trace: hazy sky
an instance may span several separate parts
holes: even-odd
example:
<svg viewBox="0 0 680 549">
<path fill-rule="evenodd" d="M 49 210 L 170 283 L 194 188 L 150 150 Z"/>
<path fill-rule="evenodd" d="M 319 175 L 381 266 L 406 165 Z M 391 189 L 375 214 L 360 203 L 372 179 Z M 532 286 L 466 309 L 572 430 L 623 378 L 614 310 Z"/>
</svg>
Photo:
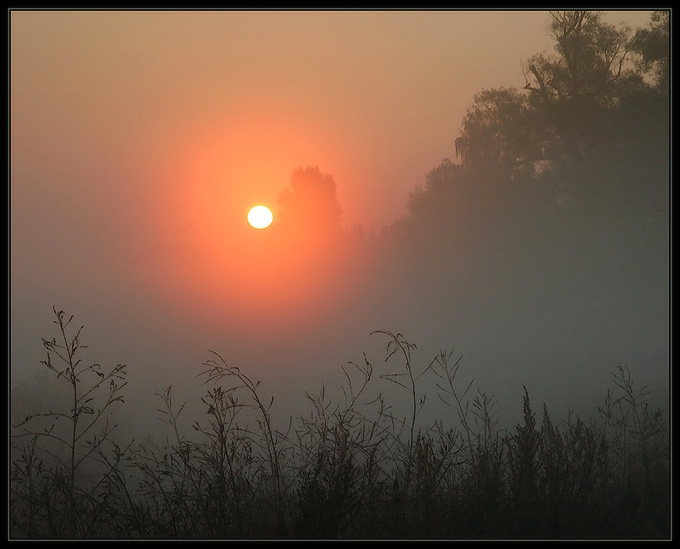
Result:
<svg viewBox="0 0 680 549">
<path fill-rule="evenodd" d="M 256 363 L 276 356 L 308 362 L 337 356 L 334 364 L 315 369 L 315 383 L 348 360 L 358 360 L 370 329 L 393 328 L 376 312 L 360 320 L 348 316 L 326 321 L 312 337 L 316 345 L 304 347 L 303 334 L 277 339 L 270 324 L 250 318 L 239 326 L 244 311 L 205 309 L 205 288 L 221 275 L 216 272 L 198 277 L 177 267 L 190 259 L 182 251 L 209 248 L 214 240 L 246 241 L 246 210 L 256 202 L 274 205 L 296 166 L 316 165 L 335 179 L 344 224 L 379 231 L 403 215 L 409 192 L 446 157 L 456 160 L 453 145 L 467 107 L 482 88 L 524 85 L 520 61 L 554 46 L 547 31 L 546 11 L 343 12 L 212 12 L 11 11 L 11 27 L 11 351 L 13 382 L 34 374 L 43 355 L 39 339 L 53 333 L 50 314 L 52 304 L 73 314 L 85 327 L 94 360 L 129 363 L 160 386 L 189 361 L 198 368 L 208 346 L 237 361 Z M 606 21 L 639 27 L 648 23 L 650 12 L 606 12 Z M 245 332 L 258 335 L 262 344 L 245 346 Z M 198 316 L 207 324 L 191 332 Z M 200 267 L 211 271 L 210 254 Z"/>
</svg>

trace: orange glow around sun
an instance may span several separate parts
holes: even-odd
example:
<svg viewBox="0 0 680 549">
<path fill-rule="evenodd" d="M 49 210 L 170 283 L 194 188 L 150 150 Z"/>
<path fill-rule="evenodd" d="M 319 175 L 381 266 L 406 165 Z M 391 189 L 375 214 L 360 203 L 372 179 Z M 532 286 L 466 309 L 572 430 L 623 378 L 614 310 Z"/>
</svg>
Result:
<svg viewBox="0 0 680 549">
<path fill-rule="evenodd" d="M 285 124 L 273 124 L 271 120 L 260 119 L 228 124 L 191 128 L 167 155 L 173 162 L 162 166 L 166 191 L 157 199 L 155 223 L 163 249 L 148 269 L 147 285 L 163 304 L 180 314 L 190 314 L 195 320 L 228 330 L 248 331 L 261 337 L 286 337 L 286 331 L 305 324 L 314 324 L 323 315 L 330 314 L 335 304 L 343 302 L 343 292 L 349 278 L 344 272 L 338 246 L 330 241 L 321 241 L 316 230 L 295 231 L 271 220 L 277 218 L 277 197 L 289 184 L 292 171 L 304 163 L 322 165 L 336 143 L 317 135 L 292 134 Z M 245 222 L 244 214 L 254 204 L 269 204 L 265 221 Z"/>
</svg>

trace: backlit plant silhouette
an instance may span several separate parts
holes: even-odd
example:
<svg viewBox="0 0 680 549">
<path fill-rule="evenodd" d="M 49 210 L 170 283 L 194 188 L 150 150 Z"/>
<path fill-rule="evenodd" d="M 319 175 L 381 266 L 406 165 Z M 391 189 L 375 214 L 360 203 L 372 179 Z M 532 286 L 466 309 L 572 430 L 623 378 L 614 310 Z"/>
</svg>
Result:
<svg viewBox="0 0 680 549">
<path fill-rule="evenodd" d="M 387 338 L 385 363 L 378 369 L 368 357 L 342 368 L 345 380 L 334 398 L 323 384 L 318 394 L 306 393 L 310 413 L 276 422 L 274 397 L 264 397 L 261 384 L 214 352 L 204 364 L 205 395 L 200 399 L 203 411 L 186 434 L 181 426 L 186 404 L 174 401 L 172 386 L 156 393 L 160 418 L 167 428 L 167 436 L 120 444 L 106 415 L 122 401 L 126 367 L 119 365 L 109 370 L 81 363 L 81 330 L 71 331 L 72 318 L 54 309 L 59 339 L 42 340 L 48 354 L 43 364 L 70 391 L 66 408 L 33 413 L 13 426 L 10 497 L 10 533 L 13 538 L 453 538 L 666 538 L 670 535 L 669 436 L 664 410 L 650 410 L 645 389 L 636 390 L 627 367 L 619 365 L 613 374 L 614 389 L 606 397 L 597 419 L 586 421 L 572 414 L 557 424 L 544 403 L 539 421 L 525 388 L 522 404 L 522 421 L 511 429 L 502 428 L 496 401 L 482 390 L 470 397 L 473 381 L 459 388 L 461 359 L 454 360 L 452 351 L 441 351 L 432 361 L 420 363 L 406 337 L 383 329 L 373 334 Z M 419 419 L 426 406 L 423 380 L 429 377 L 437 388 L 436 398 L 454 412 L 428 426 Z M 408 396 L 406 407 L 388 401 L 388 386 Z M 399 358 L 397 369 L 383 369 Z"/>
</svg>

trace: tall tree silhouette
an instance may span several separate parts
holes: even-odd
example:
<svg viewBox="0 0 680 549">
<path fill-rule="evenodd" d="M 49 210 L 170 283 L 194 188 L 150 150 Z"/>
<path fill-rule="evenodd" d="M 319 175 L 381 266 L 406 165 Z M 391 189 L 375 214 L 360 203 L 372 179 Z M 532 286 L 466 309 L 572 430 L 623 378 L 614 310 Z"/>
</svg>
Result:
<svg viewBox="0 0 680 549">
<path fill-rule="evenodd" d="M 281 267 L 279 273 L 282 277 L 285 270 L 292 284 L 310 294 L 315 286 L 321 293 L 326 292 L 330 284 L 338 282 L 337 274 L 344 255 L 340 216 L 341 209 L 336 194 L 336 184 L 331 174 L 323 173 L 316 165 L 296 168 L 292 173 L 289 187 L 280 192 L 278 199 L 278 216 L 274 235 L 278 251 L 285 269 Z"/>
<path fill-rule="evenodd" d="M 569 100 L 576 102 L 583 100 L 608 103 L 611 99 L 615 81 L 622 75 L 629 48 L 629 40 L 630 28 L 625 26 L 618 27 L 602 22 L 600 12 L 578 10 L 572 11 L 550 12 L 549 29 L 556 42 L 555 48 L 559 56 L 534 55 L 528 62 L 525 72 L 528 88 L 537 93 L 543 102 L 550 103 Z"/>
<path fill-rule="evenodd" d="M 332 175 L 321 172 L 318 166 L 298 167 L 293 171 L 290 182 L 290 188 L 284 189 L 278 197 L 280 224 L 290 231 L 299 232 L 311 232 L 316 235 L 325 236 L 338 232 L 340 228 L 340 220 L 341 208 L 336 196 L 336 184 Z"/>
<path fill-rule="evenodd" d="M 601 139 L 601 132 L 608 124 L 610 111 L 616 107 L 621 87 L 617 84 L 627 75 L 625 64 L 630 52 L 630 28 L 623 26 L 617 28 L 602 21 L 600 12 L 578 10 L 574 11 L 550 12 L 549 29 L 555 41 L 556 55 L 537 54 L 529 58 L 524 68 L 526 84 L 523 92 L 512 88 L 484 90 L 476 96 L 463 121 L 461 135 L 456 141 L 456 151 L 465 166 L 472 170 L 484 170 L 487 175 L 494 169 L 512 178 L 533 177 L 548 167 L 553 168 L 561 164 L 589 159 Z"/>
</svg>

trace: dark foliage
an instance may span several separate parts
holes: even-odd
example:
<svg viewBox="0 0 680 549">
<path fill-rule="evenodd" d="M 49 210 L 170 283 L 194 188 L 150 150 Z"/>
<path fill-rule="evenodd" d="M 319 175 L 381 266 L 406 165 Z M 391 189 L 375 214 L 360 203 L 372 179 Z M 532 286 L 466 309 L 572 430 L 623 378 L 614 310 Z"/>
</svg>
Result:
<svg viewBox="0 0 680 549">
<path fill-rule="evenodd" d="M 523 421 L 510 431 L 499 430 L 494 399 L 480 391 L 472 400 L 456 386 L 460 359 L 452 363 L 452 354 L 444 351 L 425 367 L 417 367 L 410 353 L 416 347 L 398 333 L 376 332 L 387 339 L 387 360 L 400 359 L 400 367 L 376 376 L 371 361 L 349 365 L 340 401 L 307 394 L 312 408 L 309 417 L 289 418 L 286 429 L 277 428 L 272 412 L 273 398 L 263 399 L 258 383 L 217 355 L 205 363 L 208 389 L 202 400 L 206 414 L 195 422 L 191 438 L 180 430 L 178 420 L 185 406 L 173 404 L 171 387 L 158 394 L 160 419 L 171 428 L 166 440 L 118 445 L 106 424 L 82 447 L 33 424 L 36 419 L 68 417 L 79 439 L 75 421 L 81 408 L 33 415 L 15 427 L 12 439 L 10 502 L 10 534 L 12 538 L 479 538 L 668 538 L 670 534 L 669 437 L 664 410 L 649 410 L 645 390 L 637 391 L 625 366 L 618 367 L 613 377 L 616 392 L 607 394 L 598 421 L 587 423 L 578 416 L 556 426 L 544 404 L 542 426 L 538 422 L 526 389 L 523 398 Z M 94 413 L 116 401 L 124 384 L 124 367 L 91 379 L 53 367 L 54 342 L 45 341 L 49 352 L 46 366 L 59 378 L 67 374 L 76 394 L 89 395 L 114 374 L 109 393 L 88 400 Z M 426 401 L 419 388 L 424 375 L 435 378 L 439 399 L 456 411 L 458 422 L 423 425 L 417 420 Z M 79 332 L 70 334 L 62 312 L 56 312 L 68 364 L 78 364 Z M 381 387 L 388 382 L 408 394 L 409 409 L 402 418 L 386 401 Z M 57 451 L 64 445 L 75 458 L 62 460 Z"/>
</svg>

